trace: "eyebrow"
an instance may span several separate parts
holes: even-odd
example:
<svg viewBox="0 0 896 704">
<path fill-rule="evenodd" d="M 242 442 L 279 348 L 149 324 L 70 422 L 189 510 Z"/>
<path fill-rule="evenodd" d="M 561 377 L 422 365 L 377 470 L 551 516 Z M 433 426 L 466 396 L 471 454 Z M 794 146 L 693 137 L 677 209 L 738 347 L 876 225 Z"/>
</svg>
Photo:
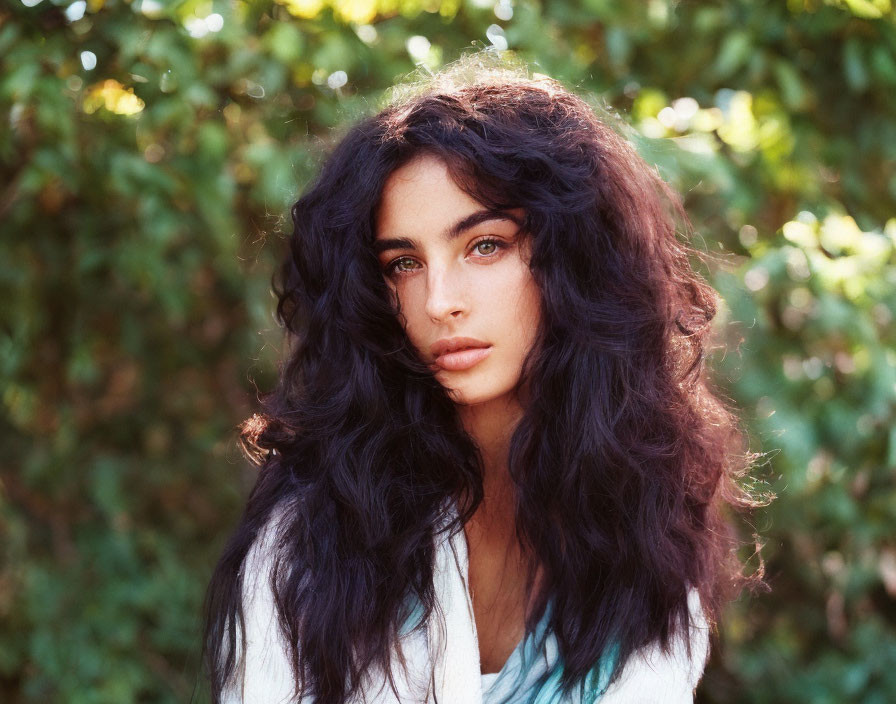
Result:
<svg viewBox="0 0 896 704">
<path fill-rule="evenodd" d="M 443 235 L 444 241 L 449 242 L 455 239 L 468 230 L 484 222 L 495 220 L 508 220 L 522 227 L 522 220 L 508 212 L 497 210 L 481 210 L 468 215 L 451 226 Z M 416 250 L 418 246 L 415 240 L 408 238 L 385 238 L 373 241 L 373 250 L 376 255 L 392 249 L 407 249 Z"/>
</svg>

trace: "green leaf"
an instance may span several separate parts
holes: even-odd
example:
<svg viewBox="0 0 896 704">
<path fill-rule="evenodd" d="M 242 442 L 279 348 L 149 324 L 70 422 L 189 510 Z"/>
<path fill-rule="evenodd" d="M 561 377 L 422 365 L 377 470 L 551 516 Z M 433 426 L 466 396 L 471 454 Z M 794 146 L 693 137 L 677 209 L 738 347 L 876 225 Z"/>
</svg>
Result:
<svg viewBox="0 0 896 704">
<path fill-rule="evenodd" d="M 741 30 L 736 30 L 726 36 L 722 43 L 720 52 L 712 68 L 717 78 L 722 79 L 730 78 L 738 69 L 744 66 L 754 49 L 751 36 L 748 32 Z"/>
<path fill-rule="evenodd" d="M 847 40 L 843 48 L 843 62 L 845 77 L 850 88 L 857 92 L 862 92 L 868 88 L 870 81 L 865 65 L 861 50 L 861 46 L 858 40 L 854 37 Z"/>
</svg>

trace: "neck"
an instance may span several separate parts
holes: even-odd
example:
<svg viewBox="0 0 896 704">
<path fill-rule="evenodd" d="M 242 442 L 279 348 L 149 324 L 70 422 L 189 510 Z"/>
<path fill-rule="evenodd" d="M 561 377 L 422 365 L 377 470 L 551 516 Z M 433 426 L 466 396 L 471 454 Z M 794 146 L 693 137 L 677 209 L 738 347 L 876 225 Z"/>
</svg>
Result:
<svg viewBox="0 0 896 704">
<path fill-rule="evenodd" d="M 497 400 L 488 404 L 460 407 L 459 412 L 465 429 L 473 438 L 479 448 L 482 462 L 484 498 L 476 512 L 464 528 L 472 574 L 472 584 L 488 593 L 492 582 L 512 584 L 521 573 L 526 579 L 527 571 L 533 564 L 534 557 L 521 548 L 516 533 L 515 498 L 516 489 L 510 477 L 508 460 L 510 439 L 523 414 L 522 406 L 517 402 Z M 542 576 L 539 569 L 531 575 L 535 581 L 529 594 L 530 600 L 526 608 L 532 608 L 532 601 L 538 592 Z"/>
<path fill-rule="evenodd" d="M 514 495 L 515 489 L 510 477 L 508 460 L 510 440 L 514 430 L 522 416 L 522 407 L 514 400 L 500 398 L 488 403 L 461 407 L 459 413 L 465 429 L 475 441 L 479 449 L 482 463 L 484 498 L 482 503 L 471 521 L 475 525 L 470 527 L 497 537 L 509 538 L 514 528 Z"/>
</svg>

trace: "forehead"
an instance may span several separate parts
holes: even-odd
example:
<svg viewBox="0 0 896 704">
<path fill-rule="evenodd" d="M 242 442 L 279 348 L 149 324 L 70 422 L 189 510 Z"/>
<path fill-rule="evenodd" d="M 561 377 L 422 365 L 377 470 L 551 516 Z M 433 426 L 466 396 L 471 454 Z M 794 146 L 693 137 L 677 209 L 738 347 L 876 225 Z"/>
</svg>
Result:
<svg viewBox="0 0 896 704">
<path fill-rule="evenodd" d="M 432 156 L 426 155 L 415 158 L 391 173 L 384 186 L 377 215 L 377 236 L 383 235 L 385 230 L 407 223 L 420 222 L 430 222 L 474 211 L 483 207 L 477 201 L 458 187 L 450 176 L 446 163 Z"/>
<path fill-rule="evenodd" d="M 436 238 L 450 240 L 485 222 L 522 227 L 524 214 L 523 209 L 497 210 L 488 208 L 457 186 L 444 162 L 435 157 L 427 155 L 418 157 L 397 169 L 389 176 L 384 187 L 376 217 L 376 251 L 383 251 L 386 240 L 393 242 L 398 239 L 406 240 L 399 246 L 409 246 L 407 240 Z"/>
</svg>

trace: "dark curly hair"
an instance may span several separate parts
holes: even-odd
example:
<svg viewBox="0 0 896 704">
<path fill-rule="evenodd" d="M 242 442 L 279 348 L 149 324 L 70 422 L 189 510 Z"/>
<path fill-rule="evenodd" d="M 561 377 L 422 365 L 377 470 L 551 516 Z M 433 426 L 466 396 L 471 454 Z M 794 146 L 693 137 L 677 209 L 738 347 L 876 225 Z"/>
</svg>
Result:
<svg viewBox="0 0 896 704">
<path fill-rule="evenodd" d="M 261 469 L 242 518 L 217 565 L 206 600 L 205 662 L 215 702 L 239 666 L 245 557 L 263 529 L 279 514 L 272 586 L 282 635 L 289 646 L 297 694 L 310 695 L 320 704 L 341 704 L 356 692 L 368 667 L 387 669 L 411 598 L 423 606 L 427 618 L 434 608 L 433 563 L 440 526 L 453 535 L 472 517 L 484 496 L 477 445 L 463 429 L 453 402 L 409 344 L 372 247 L 379 200 L 389 174 L 423 153 L 444 161 L 457 185 L 489 209 L 525 209 L 524 231 L 533 244 L 530 268 L 543 296 L 538 341 L 525 362 L 528 404 L 512 436 L 508 466 L 516 491 L 516 535 L 544 571 L 526 627 L 530 633 L 549 600 L 553 605 L 549 625 L 559 644 L 564 691 L 572 691 L 611 647 L 617 648 L 616 674 L 632 653 L 654 640 L 667 648 L 673 635 L 688 632 L 688 591 L 697 590 L 708 622 L 715 624 L 721 607 L 744 582 L 726 508 L 752 506 L 754 501 L 737 480 L 756 462 L 733 410 L 713 390 L 704 366 L 719 296 L 691 266 L 690 256 L 700 256 L 675 229 L 690 230 L 679 198 L 605 117 L 550 78 L 531 78 L 515 69 L 477 68 L 475 59 L 456 65 L 353 127 L 335 147 L 316 180 L 292 208 L 294 231 L 274 284 L 278 317 L 292 342 L 274 390 L 262 396 L 262 412 L 243 424 L 243 443 Z M 447 500 L 458 508 L 446 524 Z"/>
</svg>

